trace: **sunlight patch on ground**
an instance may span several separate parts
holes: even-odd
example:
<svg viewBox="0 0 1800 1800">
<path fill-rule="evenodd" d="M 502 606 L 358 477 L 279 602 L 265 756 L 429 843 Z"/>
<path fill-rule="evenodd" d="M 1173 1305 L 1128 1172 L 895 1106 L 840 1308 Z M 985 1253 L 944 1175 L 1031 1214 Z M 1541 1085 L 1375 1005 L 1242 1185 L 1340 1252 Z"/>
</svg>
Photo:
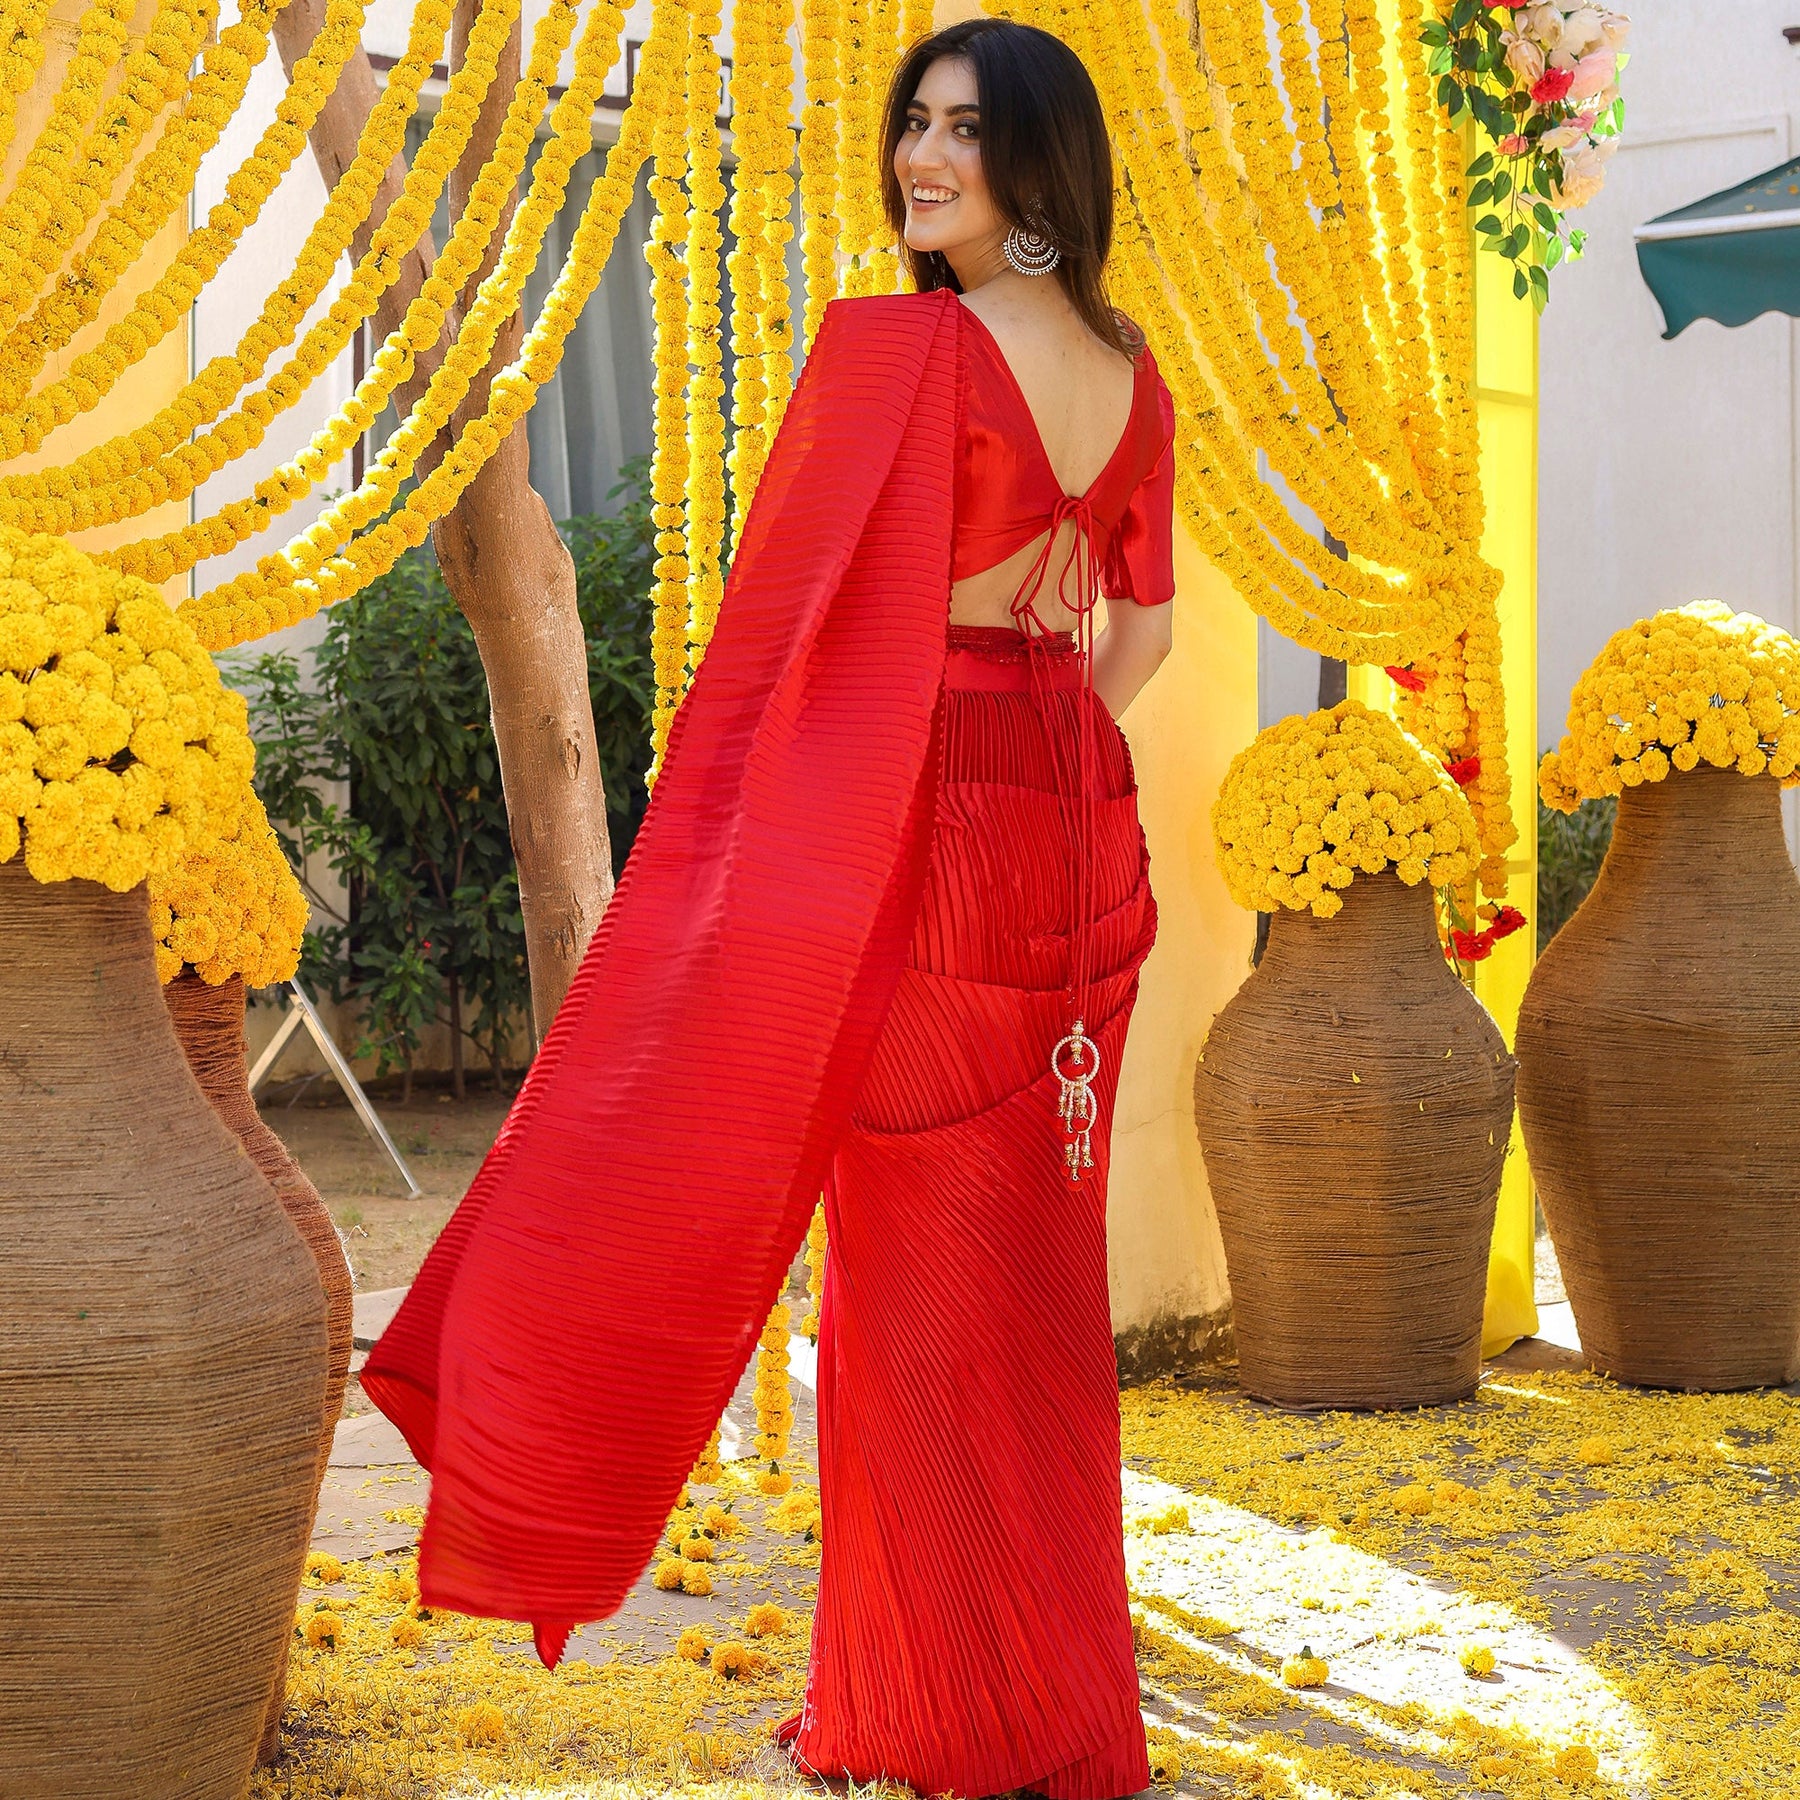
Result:
<svg viewBox="0 0 1800 1800">
<path fill-rule="evenodd" d="M 1128 1571 L 1144 1647 L 1175 1665 L 1211 1673 L 1226 1702 L 1219 1719 L 1239 1706 L 1278 1706 L 1355 1735 L 1371 1755 L 1389 1752 L 1451 1768 L 1526 1743 L 1550 1766 L 1558 1752 L 1583 1744 L 1596 1751 L 1600 1777 L 1627 1791 L 1645 1779 L 1647 1741 L 1629 1706 L 1573 1650 L 1497 1605 L 1455 1593 L 1337 1539 L 1327 1527 L 1299 1531 L 1128 1470 L 1125 1475 Z M 1306 1649 L 1328 1663 L 1328 1683 L 1302 1692 L 1285 1691 L 1281 1666 Z M 1478 1648 L 1493 1654 L 1494 1672 L 1483 1679 L 1464 1673 L 1460 1654 Z M 1172 1724 L 1208 1719 L 1208 1708 L 1171 1697 Z M 1288 1773 L 1301 1795 L 1312 1788 L 1298 1765 Z M 1188 1528 L 1168 1528 L 1172 1507 L 1186 1512 Z"/>
<path fill-rule="evenodd" d="M 1783 1391 L 1700 1396 L 1636 1391 L 1582 1373 L 1491 1374 L 1468 1404 L 1409 1414 L 1295 1414 L 1247 1401 L 1222 1372 L 1131 1390 L 1122 1397 L 1129 1539 L 1143 1676 L 1171 1733 L 1191 1732 L 1183 1783 L 1204 1794 L 1506 1796 L 1508 1800 L 1748 1800 L 1792 1792 L 1800 1755 L 1800 1406 Z M 1283 1687 L 1279 1664 L 1308 1644 L 1330 1664 L 1328 1683 L 1296 1694 Z M 1492 1674 L 1465 1673 L 1463 1651 L 1492 1651 Z"/>
</svg>

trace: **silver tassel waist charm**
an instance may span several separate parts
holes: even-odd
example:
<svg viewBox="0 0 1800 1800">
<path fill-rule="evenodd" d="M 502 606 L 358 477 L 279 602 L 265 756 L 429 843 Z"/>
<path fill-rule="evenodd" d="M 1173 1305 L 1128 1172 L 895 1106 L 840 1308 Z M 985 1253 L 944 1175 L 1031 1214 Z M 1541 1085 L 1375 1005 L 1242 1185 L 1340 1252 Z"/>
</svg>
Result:
<svg viewBox="0 0 1800 1800">
<path fill-rule="evenodd" d="M 1061 1085 L 1058 1113 L 1068 1138 L 1064 1150 L 1065 1166 L 1071 1181 L 1079 1182 L 1082 1170 L 1094 1167 L 1091 1149 L 1091 1128 L 1097 1116 L 1097 1099 L 1091 1085 L 1099 1072 L 1102 1057 L 1097 1044 L 1085 1035 L 1083 1020 L 1076 1019 L 1069 1034 L 1062 1038 L 1053 1051 L 1052 1068 Z"/>
</svg>

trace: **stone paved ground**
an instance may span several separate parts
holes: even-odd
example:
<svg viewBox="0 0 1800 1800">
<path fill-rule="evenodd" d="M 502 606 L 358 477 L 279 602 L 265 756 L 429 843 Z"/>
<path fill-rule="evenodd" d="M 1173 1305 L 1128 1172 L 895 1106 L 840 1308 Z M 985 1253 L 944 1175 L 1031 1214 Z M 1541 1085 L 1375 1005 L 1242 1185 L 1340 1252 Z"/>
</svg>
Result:
<svg viewBox="0 0 1800 1800">
<path fill-rule="evenodd" d="M 316 1520 L 313 1547 L 347 1561 L 410 1548 L 419 1537 L 415 1509 L 425 1505 L 430 1480 L 413 1460 L 401 1434 L 382 1415 L 369 1410 L 340 1422 Z M 648 1569 L 615 1619 L 579 1630 L 570 1640 L 568 1657 L 600 1665 L 628 1646 L 643 1658 L 671 1653 L 683 1629 L 692 1624 L 716 1625 L 716 1611 L 708 1600 L 655 1589 Z M 816 1421 L 812 1383 L 814 1351 L 804 1336 L 790 1339 L 790 1365 L 798 1386 L 789 1462 L 799 1482 L 816 1486 Z M 777 1566 L 755 1591 L 733 1591 L 733 1611 L 739 1613 L 758 1600 L 772 1600 L 810 1614 L 815 1577 L 808 1570 Z M 721 1424 L 721 1456 L 728 1462 L 754 1453 L 754 1362 L 741 1382 Z M 403 1290 L 388 1290 L 358 1298 L 358 1346 L 369 1344 L 392 1315 Z M 730 1547 L 753 1564 L 772 1560 L 794 1542 L 754 1525 Z M 805 1295 L 795 1294 L 797 1317 Z"/>
<path fill-rule="evenodd" d="M 427 1191 L 422 1201 L 403 1202 L 346 1108 L 268 1108 L 268 1115 L 322 1188 L 364 1276 L 373 1270 L 391 1278 L 381 1287 L 362 1282 L 358 1300 L 358 1361 L 391 1316 L 407 1278 L 475 1167 L 504 1110 L 498 1101 L 451 1109 L 424 1095 L 409 1108 L 383 1107 Z M 415 1541 L 428 1481 L 391 1425 L 368 1407 L 354 1381 L 318 1513 L 314 1546 L 346 1561 L 407 1548 Z M 1552 1663 L 1577 1656 L 1621 1613 L 1654 1614 L 1675 1577 L 1627 1584 L 1579 1568 L 1542 1584 L 1555 1623 L 1539 1637 Z M 711 1602 L 656 1590 L 647 1573 L 618 1615 L 601 1625 L 587 1627 L 571 1641 L 570 1656 L 601 1665 L 626 1650 L 635 1662 L 668 1653 L 687 1624 L 715 1622 Z M 1574 1326 L 1550 1257 L 1540 1257 L 1541 1336 L 1514 1347 L 1491 1366 L 1504 1380 L 1582 1367 Z M 759 1586 L 738 1575 L 727 1577 L 733 1614 L 766 1597 L 809 1613 L 816 1571 L 782 1564 L 784 1543 L 757 1527 L 742 1545 L 749 1565 L 765 1565 Z M 816 1485 L 816 1434 L 810 1345 L 796 1337 L 792 1345 L 798 1398 L 790 1468 L 798 1482 Z M 723 1424 L 722 1445 L 726 1458 L 749 1446 L 755 1425 L 748 1370 Z M 1237 1788 L 1203 1776 L 1183 1782 L 1179 1791 L 1218 1800 Z M 1179 1716 L 1180 1696 L 1159 1697 L 1152 1682 L 1146 1684 L 1147 1710 L 1154 1716 Z M 1556 1668 L 1533 1669 L 1528 1657 L 1512 1675 L 1513 1680 L 1558 1679 Z M 1202 1372 L 1194 1378 L 1209 1388 L 1232 1386 L 1228 1372 Z M 1392 1750 L 1392 1772 L 1403 1781 L 1410 1754 L 1398 1744 Z M 1297 1635 L 1318 1624 L 1317 1616 L 1297 1612 L 1291 1624 Z M 789 1786 L 773 1762 L 767 1770 L 744 1771 Z M 1800 1591 L 1800 1560 L 1787 1570 L 1790 1591 Z M 771 1702 L 771 1717 L 792 1704 Z"/>
</svg>

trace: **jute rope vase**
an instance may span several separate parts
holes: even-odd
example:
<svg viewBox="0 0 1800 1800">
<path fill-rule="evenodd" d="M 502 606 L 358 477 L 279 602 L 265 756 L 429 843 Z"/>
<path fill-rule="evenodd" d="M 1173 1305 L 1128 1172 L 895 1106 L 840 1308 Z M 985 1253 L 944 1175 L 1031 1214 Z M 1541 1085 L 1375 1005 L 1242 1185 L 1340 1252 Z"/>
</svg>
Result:
<svg viewBox="0 0 1800 1800">
<path fill-rule="evenodd" d="M 1264 959 L 1213 1024 L 1195 1072 L 1195 1118 L 1227 1256 L 1242 1386 L 1254 1396 L 1293 1406 L 1377 1408 L 1441 1403 L 1467 1396 L 1477 1384 L 1489 1248 L 1512 1113 L 1514 1064 L 1492 1019 L 1448 967 L 1438 944 L 1431 891 L 1388 874 L 1354 879 L 1334 919 L 1281 909 L 1273 916 Z"/>
<path fill-rule="evenodd" d="M 164 987 L 163 993 L 180 1045 L 203 1094 L 270 1184 L 312 1256 L 324 1290 L 327 1312 L 325 1395 L 320 1425 L 317 1472 L 304 1535 L 309 1534 L 342 1406 L 353 1345 L 353 1281 L 338 1235 L 319 1193 L 257 1111 L 248 1083 L 248 1056 L 244 1030 L 246 989 L 240 976 L 214 987 L 187 970 Z M 258 1760 L 271 1761 L 277 1753 L 291 1635 L 283 1637 L 272 1682 L 270 1704 Z"/>
<path fill-rule="evenodd" d="M 1783 837 L 1778 782 L 1705 766 L 1623 792 L 1611 846 L 1593 890 L 1539 961 L 1523 1003 L 1518 1031 L 1520 1107 L 1529 1156 L 1585 1352 L 1593 1367 L 1636 1385 L 1718 1391 L 1785 1382 L 1800 1374 L 1800 888 Z"/>
<path fill-rule="evenodd" d="M 119 896 L 84 880 L 40 885 L 15 860 L 0 867 L 0 1410 L 0 1795 L 20 1800 L 241 1800 L 263 1730 L 277 1652 L 290 1631 L 316 1472 L 326 1369 L 326 1308 L 315 1263 L 270 1187 L 201 1095 L 178 1046 L 156 977 L 143 890 Z"/>
</svg>

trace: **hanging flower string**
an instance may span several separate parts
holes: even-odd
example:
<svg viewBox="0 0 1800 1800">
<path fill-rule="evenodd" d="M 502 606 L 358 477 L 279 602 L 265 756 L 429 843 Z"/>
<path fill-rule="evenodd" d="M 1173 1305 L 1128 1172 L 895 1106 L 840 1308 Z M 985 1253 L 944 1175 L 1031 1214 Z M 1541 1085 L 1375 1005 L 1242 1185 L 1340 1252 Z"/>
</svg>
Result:
<svg viewBox="0 0 1800 1800">
<path fill-rule="evenodd" d="M 1623 12 L 1582 0 L 1456 0 L 1420 28 L 1440 106 L 1452 122 L 1469 113 L 1487 142 L 1466 171 L 1473 184 L 1468 195 L 1483 248 L 1513 263 L 1513 293 L 1542 311 L 1549 297 L 1549 271 L 1582 252 L 1585 234 L 1569 226 L 1564 215 L 1588 204 L 1600 191 L 1624 121 L 1619 79 L 1631 22 Z"/>
</svg>

